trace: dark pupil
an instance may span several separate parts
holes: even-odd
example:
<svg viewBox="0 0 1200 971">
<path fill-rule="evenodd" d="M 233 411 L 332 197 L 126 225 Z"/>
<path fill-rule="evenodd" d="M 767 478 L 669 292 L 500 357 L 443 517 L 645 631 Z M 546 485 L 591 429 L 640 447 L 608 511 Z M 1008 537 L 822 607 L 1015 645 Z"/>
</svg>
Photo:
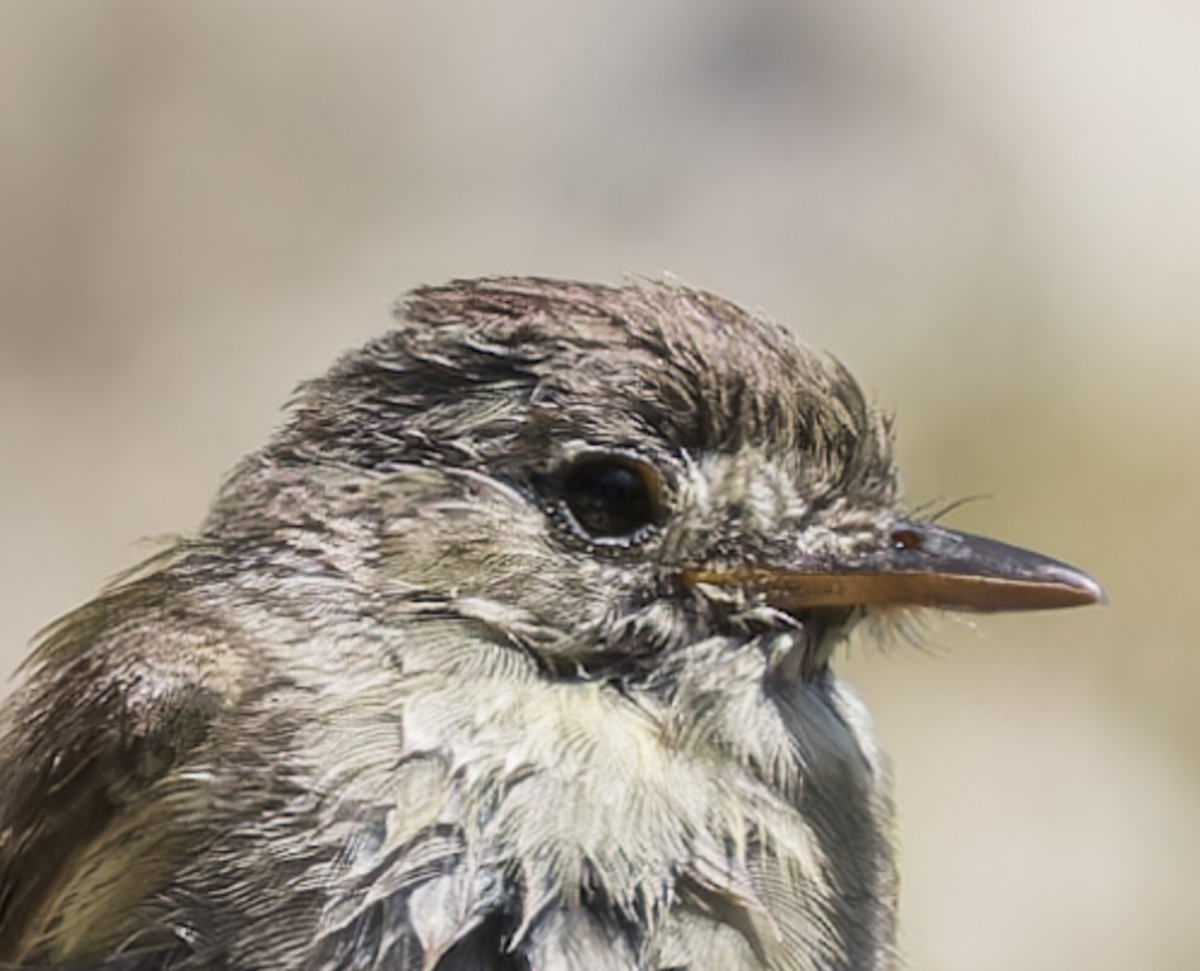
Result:
<svg viewBox="0 0 1200 971">
<path fill-rule="evenodd" d="M 608 460 L 590 460 L 576 465 L 569 473 L 564 484 L 564 498 L 579 525 L 590 534 L 603 537 L 625 536 L 652 522 L 654 512 L 652 498 L 642 476 L 634 469 L 625 464 Z"/>
</svg>

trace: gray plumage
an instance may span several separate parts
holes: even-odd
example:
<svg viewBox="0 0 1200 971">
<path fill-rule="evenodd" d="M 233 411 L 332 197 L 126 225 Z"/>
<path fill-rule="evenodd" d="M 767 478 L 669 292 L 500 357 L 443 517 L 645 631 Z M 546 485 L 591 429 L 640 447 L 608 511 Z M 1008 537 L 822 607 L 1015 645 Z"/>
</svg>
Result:
<svg viewBox="0 0 1200 971">
<path fill-rule="evenodd" d="M 0 724 L 0 963 L 56 967 L 331 971 L 873 969 L 894 968 L 896 887 L 887 768 L 861 704 L 829 673 L 830 652 L 850 623 L 871 607 L 896 601 L 982 607 L 1059 605 L 956 600 L 939 587 L 931 597 L 792 594 L 754 570 L 765 564 L 813 574 L 883 575 L 915 527 L 897 509 L 889 427 L 839 364 L 801 348 L 782 330 L 710 295 L 662 282 L 612 288 L 534 279 L 492 279 L 417 290 L 400 307 L 397 327 L 300 389 L 285 427 L 230 475 L 197 537 L 181 541 L 48 630 Z"/>
</svg>

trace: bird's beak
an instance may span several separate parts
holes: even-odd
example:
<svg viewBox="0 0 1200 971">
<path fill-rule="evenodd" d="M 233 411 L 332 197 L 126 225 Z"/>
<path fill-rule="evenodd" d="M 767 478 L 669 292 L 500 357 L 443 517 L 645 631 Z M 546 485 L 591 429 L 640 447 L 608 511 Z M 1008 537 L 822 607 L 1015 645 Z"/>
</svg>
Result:
<svg viewBox="0 0 1200 971">
<path fill-rule="evenodd" d="M 746 565 L 723 570 L 690 570 L 683 573 L 686 583 L 734 586 L 762 593 L 771 604 L 790 612 L 817 608 L 887 606 L 925 606 L 984 612 L 1057 608 L 1107 602 L 1105 593 L 1096 581 L 1078 569 L 1039 554 L 985 538 L 932 525 L 899 520 L 883 533 L 879 547 L 840 562 L 827 557 L 812 561 L 803 557 L 784 565 Z"/>
</svg>

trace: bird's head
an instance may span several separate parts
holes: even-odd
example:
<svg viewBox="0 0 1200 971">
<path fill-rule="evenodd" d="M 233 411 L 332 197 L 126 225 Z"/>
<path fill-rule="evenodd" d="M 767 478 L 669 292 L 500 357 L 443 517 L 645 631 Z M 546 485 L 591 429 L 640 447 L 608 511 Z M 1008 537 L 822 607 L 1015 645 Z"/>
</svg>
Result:
<svg viewBox="0 0 1200 971">
<path fill-rule="evenodd" d="M 803 348 L 784 330 L 715 296 L 668 283 L 641 282 L 617 288 L 533 279 L 486 279 L 415 291 L 400 305 L 398 326 L 302 389 L 290 425 L 234 478 L 210 520 L 210 531 L 241 531 L 259 515 L 297 516 L 290 494 L 301 492 L 302 519 L 326 532 L 342 531 L 364 552 L 362 564 L 389 600 L 467 618 L 533 650 L 551 667 L 594 668 L 636 665 L 709 635 L 786 629 L 799 635 L 796 674 L 808 677 L 822 670 L 835 637 L 855 618 L 875 608 L 930 606 L 984 611 L 1065 606 L 1097 601 L 1102 592 L 1085 574 L 1039 555 L 916 520 L 899 508 L 889 425 L 839 363 Z"/>
</svg>

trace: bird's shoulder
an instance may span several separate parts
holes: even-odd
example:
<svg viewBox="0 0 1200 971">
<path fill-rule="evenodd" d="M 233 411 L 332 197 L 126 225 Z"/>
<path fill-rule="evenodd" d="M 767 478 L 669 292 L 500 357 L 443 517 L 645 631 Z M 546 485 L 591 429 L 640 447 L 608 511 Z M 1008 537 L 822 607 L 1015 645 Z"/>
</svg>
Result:
<svg viewBox="0 0 1200 971">
<path fill-rule="evenodd" d="M 220 624 L 210 607 L 188 601 L 164 558 L 48 627 L 0 718 L 0 928 L 0 962 L 86 953 L 129 931 L 127 923 L 140 899 L 163 877 L 189 847 L 187 787 L 172 779 L 180 765 L 204 742 L 214 719 L 240 689 L 243 666 L 237 632 Z"/>
</svg>

